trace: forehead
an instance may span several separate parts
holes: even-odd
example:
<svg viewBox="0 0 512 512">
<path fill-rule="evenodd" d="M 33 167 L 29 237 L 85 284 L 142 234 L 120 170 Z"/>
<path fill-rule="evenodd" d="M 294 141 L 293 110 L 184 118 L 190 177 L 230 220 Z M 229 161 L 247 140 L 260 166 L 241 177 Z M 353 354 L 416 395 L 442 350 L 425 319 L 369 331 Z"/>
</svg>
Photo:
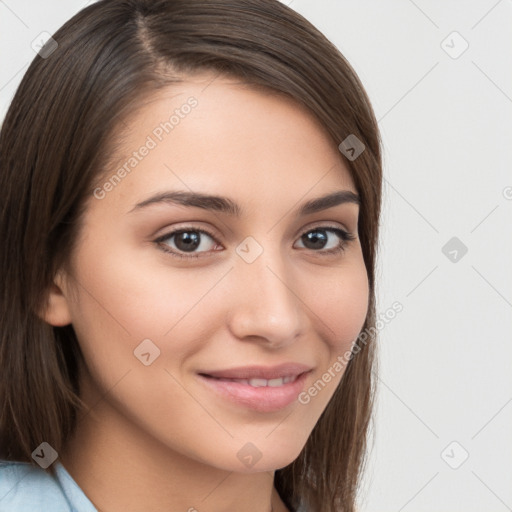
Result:
<svg viewBox="0 0 512 512">
<path fill-rule="evenodd" d="M 310 111 L 289 97 L 245 84 L 236 79 L 206 74 L 193 76 L 181 83 L 169 86 L 141 99 L 136 108 L 125 120 L 120 143 L 111 157 L 114 161 L 97 185 L 111 184 L 102 204 L 115 202 L 124 210 L 128 202 L 134 204 L 150 193 L 165 189 L 195 190 L 215 194 L 236 196 L 238 202 L 252 202 L 257 198 L 271 202 L 288 196 L 297 200 L 309 193 L 319 195 L 334 188 L 356 191 L 350 174 L 335 144 L 321 124 Z"/>
</svg>

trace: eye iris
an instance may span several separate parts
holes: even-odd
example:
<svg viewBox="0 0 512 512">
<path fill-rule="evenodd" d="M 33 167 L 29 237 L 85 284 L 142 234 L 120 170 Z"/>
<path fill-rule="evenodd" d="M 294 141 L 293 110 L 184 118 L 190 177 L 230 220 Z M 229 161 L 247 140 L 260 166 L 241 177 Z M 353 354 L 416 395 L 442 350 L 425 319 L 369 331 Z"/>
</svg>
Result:
<svg viewBox="0 0 512 512">
<path fill-rule="evenodd" d="M 302 236 L 304 244 L 307 248 L 307 243 L 312 243 L 314 247 L 308 247 L 315 249 L 320 249 L 324 246 L 327 241 L 327 236 L 325 230 L 316 230 L 306 234 Z"/>
<path fill-rule="evenodd" d="M 200 244 L 200 239 L 199 233 L 195 232 L 182 232 L 175 235 L 175 244 L 178 249 L 182 251 L 192 251 L 196 249 Z"/>
</svg>

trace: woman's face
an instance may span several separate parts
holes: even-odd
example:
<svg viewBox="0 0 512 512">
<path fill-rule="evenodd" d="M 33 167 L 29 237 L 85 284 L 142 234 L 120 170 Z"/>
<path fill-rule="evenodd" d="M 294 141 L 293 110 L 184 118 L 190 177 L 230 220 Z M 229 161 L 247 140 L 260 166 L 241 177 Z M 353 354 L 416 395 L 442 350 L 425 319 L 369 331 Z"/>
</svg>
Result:
<svg viewBox="0 0 512 512">
<path fill-rule="evenodd" d="M 64 294 L 67 313 L 60 317 L 73 324 L 89 371 L 81 376 L 84 395 L 102 397 L 117 421 L 105 420 L 103 427 L 137 432 L 139 448 L 148 439 L 168 454 L 174 453 L 229 471 L 247 472 L 278 469 L 292 462 L 299 454 L 340 381 L 346 365 L 346 355 L 364 325 L 368 304 L 368 281 L 358 234 L 358 203 L 334 201 L 322 209 L 300 210 L 308 202 L 341 191 L 357 192 L 339 151 L 309 112 L 286 98 L 257 91 L 227 78 L 199 75 L 189 81 L 161 90 L 128 120 L 128 129 L 117 164 L 95 190 L 88 203 L 80 238 L 72 259 L 73 273 L 58 282 Z M 295 373 L 310 370 L 294 384 L 279 381 L 225 382 L 201 375 L 254 365 L 268 368 L 285 363 L 302 365 Z M 155 195 L 183 193 L 181 200 L 148 201 Z M 223 196 L 224 200 L 189 198 L 193 194 Z M 344 241 L 342 231 L 350 232 L 355 239 Z"/>
</svg>

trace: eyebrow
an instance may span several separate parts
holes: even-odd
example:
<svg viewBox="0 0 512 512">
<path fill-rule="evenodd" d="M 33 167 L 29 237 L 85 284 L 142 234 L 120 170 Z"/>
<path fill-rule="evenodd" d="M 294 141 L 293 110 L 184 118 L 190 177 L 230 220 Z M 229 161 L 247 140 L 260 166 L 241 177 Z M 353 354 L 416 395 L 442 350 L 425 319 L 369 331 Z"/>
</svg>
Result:
<svg viewBox="0 0 512 512">
<path fill-rule="evenodd" d="M 227 197 L 205 194 L 197 192 L 179 191 L 168 191 L 158 193 L 135 205 L 128 213 L 141 210 L 151 205 L 160 204 L 177 204 L 183 206 L 201 208 L 206 210 L 218 212 L 233 216 L 240 217 L 243 212 L 243 208 L 231 199 Z M 360 196 L 349 190 L 340 190 L 324 196 L 313 199 L 304 203 L 298 211 L 297 216 L 303 216 L 315 213 L 345 203 L 354 203 L 360 206 L 361 203 Z"/>
</svg>

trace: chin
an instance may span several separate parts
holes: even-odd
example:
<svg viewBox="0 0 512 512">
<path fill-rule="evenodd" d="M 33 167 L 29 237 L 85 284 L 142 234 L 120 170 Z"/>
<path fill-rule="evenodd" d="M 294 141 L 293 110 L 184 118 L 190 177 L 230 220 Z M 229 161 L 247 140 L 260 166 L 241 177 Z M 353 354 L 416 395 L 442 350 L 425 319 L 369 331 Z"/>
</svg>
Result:
<svg viewBox="0 0 512 512">
<path fill-rule="evenodd" d="M 283 468 L 289 465 L 295 461 L 302 451 L 303 445 L 299 445 L 285 449 L 280 443 L 273 444 L 267 441 L 266 447 L 257 448 L 255 444 L 248 442 L 237 451 L 236 456 L 237 460 L 233 464 L 233 458 L 229 456 L 226 461 L 226 465 L 223 469 L 240 473 L 247 473 L 272 472 Z"/>
</svg>

